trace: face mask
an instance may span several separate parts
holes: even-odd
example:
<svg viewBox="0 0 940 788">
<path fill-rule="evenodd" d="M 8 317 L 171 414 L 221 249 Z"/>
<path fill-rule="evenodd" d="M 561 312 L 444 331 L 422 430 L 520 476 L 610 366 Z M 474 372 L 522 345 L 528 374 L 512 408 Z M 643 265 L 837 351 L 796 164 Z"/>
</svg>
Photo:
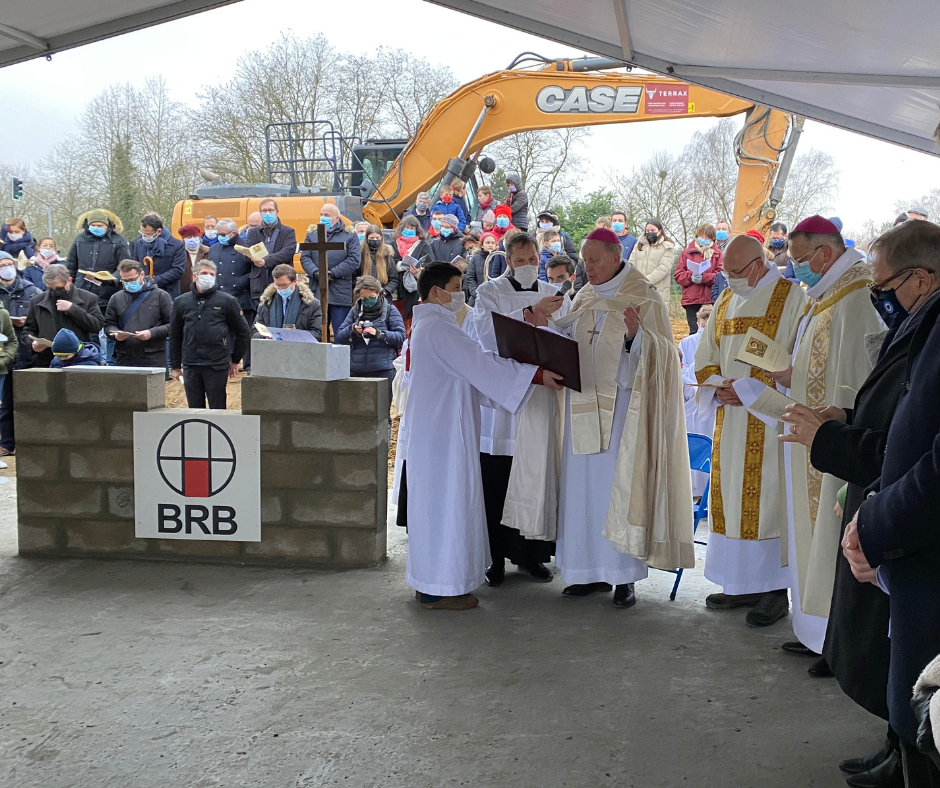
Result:
<svg viewBox="0 0 940 788">
<path fill-rule="evenodd" d="M 418 213 L 422 214 L 426 213 L 430 205 L 426 202 L 420 201 L 422 202 L 417 202 L 415 208 Z"/>
<path fill-rule="evenodd" d="M 157 237 L 156 235 L 146 235 L 142 233 L 140 237 L 143 242 L 148 245 L 153 243 Z"/>
<path fill-rule="evenodd" d="M 328 216 L 324 216 L 320 215 L 319 223 L 328 227 L 332 225 L 332 218 Z"/>
<path fill-rule="evenodd" d="M 197 276 L 197 281 L 199 288 L 203 291 L 208 290 L 215 286 L 216 279 L 214 275 L 204 274 Z"/>
<path fill-rule="evenodd" d="M 724 241 L 728 239 L 729 232 L 722 230 L 717 230 L 716 233 L 716 239 L 719 241 Z"/>
<path fill-rule="evenodd" d="M 809 288 L 811 288 L 816 285 L 822 277 L 822 273 L 816 273 L 811 270 L 809 261 L 801 263 L 794 263 L 794 275 Z"/>
<path fill-rule="evenodd" d="M 780 238 L 782 239 L 771 239 L 770 245 L 775 248 L 781 248 L 784 244 L 786 239 Z"/>
<path fill-rule="evenodd" d="M 230 238 L 227 236 L 219 236 L 218 239 L 219 243 L 223 245 L 227 245 L 229 242 Z"/>
<path fill-rule="evenodd" d="M 440 231 L 441 236 L 445 238 L 452 236 L 453 230 L 449 227 L 443 227 Z"/>
<path fill-rule="evenodd" d="M 278 294 L 282 299 L 286 300 L 290 298 L 293 292 L 292 287 L 288 287 L 283 289 L 277 289 Z"/>
<path fill-rule="evenodd" d="M 0 280 L 10 282 L 14 280 L 16 275 L 16 270 L 15 266 L 11 265 L 5 265 L 0 268 Z"/>
<path fill-rule="evenodd" d="M 904 321 L 910 312 L 899 302 L 896 289 L 888 291 L 880 291 L 876 294 L 871 295 L 872 304 L 887 326 L 892 327 Z"/>
<path fill-rule="evenodd" d="M 218 234 L 217 230 L 206 230 L 204 234 L 206 238 L 212 240 L 217 238 Z"/>
<path fill-rule="evenodd" d="M 262 220 L 265 225 L 272 225 L 276 223 L 277 219 L 277 215 L 272 212 L 265 212 L 261 214 Z"/>
<path fill-rule="evenodd" d="M 539 225 L 539 229 L 545 231 L 543 230 L 548 230 L 553 228 L 554 225 L 550 222 L 540 222 Z"/>
<path fill-rule="evenodd" d="M 695 240 L 699 245 L 707 248 L 712 245 L 712 240 L 705 238 L 699 237 Z"/>
<path fill-rule="evenodd" d="M 659 234 L 655 232 L 646 232 L 645 236 L 647 240 L 650 244 L 655 244 L 659 237 Z"/>
<path fill-rule="evenodd" d="M 550 243 L 550 250 L 556 254 L 559 254 L 562 250 L 562 246 L 561 242 L 556 241 Z"/>
<path fill-rule="evenodd" d="M 127 292 L 132 293 L 137 293 L 141 291 L 142 287 L 142 283 L 138 280 L 127 282 L 123 282 L 123 287 Z"/>
<path fill-rule="evenodd" d="M 357 233 L 358 238 L 360 242 L 361 243 L 364 239 L 365 241 L 365 233 Z"/>
<path fill-rule="evenodd" d="M 49 290 L 53 300 L 67 300 L 68 294 L 68 290 L 65 288 L 53 288 Z"/>
<path fill-rule="evenodd" d="M 504 216 L 499 216 L 496 221 L 496 225 L 501 228 L 507 228 L 510 223 L 509 218 Z"/>
<path fill-rule="evenodd" d="M 513 278 L 524 288 L 529 288 L 538 280 L 538 266 L 528 265 L 516 266 L 512 274 Z"/>
<path fill-rule="evenodd" d="M 439 220 L 432 220 L 431 224 L 434 229 L 436 230 L 440 230 L 441 226 L 441 221 Z"/>
<path fill-rule="evenodd" d="M 11 241 L 18 241 L 22 239 L 24 235 L 23 233 L 8 233 L 8 239 Z"/>
<path fill-rule="evenodd" d="M 623 232 L 625 226 L 623 222 L 613 222 L 611 226 L 612 231 L 619 235 Z"/>
<path fill-rule="evenodd" d="M 55 249 L 44 248 L 39 250 L 41 256 L 46 259 L 51 259 L 57 255 L 57 253 Z"/>
<path fill-rule="evenodd" d="M 441 199 L 445 204 L 449 204 L 451 203 L 453 199 L 452 195 L 442 195 Z"/>
<path fill-rule="evenodd" d="M 517 187 L 514 185 L 509 185 L 507 190 L 511 193 L 515 193 L 517 191 Z"/>
<path fill-rule="evenodd" d="M 103 227 L 93 226 L 89 226 L 88 231 L 93 235 L 99 238 L 104 236 L 107 232 L 107 228 Z"/>
<path fill-rule="evenodd" d="M 187 238 L 184 240 L 184 244 L 187 249 L 192 251 L 196 250 L 200 247 L 201 243 L 199 238 Z"/>
<path fill-rule="evenodd" d="M 442 303 L 441 306 L 446 309 L 454 313 L 459 312 L 465 304 L 465 294 L 461 291 L 457 292 L 452 292 L 448 294 L 451 296 L 451 301 L 447 303 Z"/>
<path fill-rule="evenodd" d="M 378 303 L 378 296 L 361 299 L 363 307 L 370 309 L 374 308 Z"/>
<path fill-rule="evenodd" d="M 727 278 L 728 286 L 734 294 L 746 298 L 754 291 L 754 286 L 750 285 L 747 279 L 737 278 L 738 279 Z"/>
<path fill-rule="evenodd" d="M 369 239 L 367 242 L 368 247 L 372 252 L 376 252 L 382 246 L 383 242 L 382 240 L 374 239 Z"/>
<path fill-rule="evenodd" d="M 416 230 L 409 228 L 404 228 L 401 233 L 401 237 L 408 238 L 416 238 L 417 234 Z"/>
</svg>

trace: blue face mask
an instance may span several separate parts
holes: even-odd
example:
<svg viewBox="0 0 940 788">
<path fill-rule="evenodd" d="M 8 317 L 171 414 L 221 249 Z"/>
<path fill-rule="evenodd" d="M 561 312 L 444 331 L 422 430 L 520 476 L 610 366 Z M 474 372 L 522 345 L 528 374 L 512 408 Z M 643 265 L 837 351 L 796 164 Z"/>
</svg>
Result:
<svg viewBox="0 0 940 788">
<path fill-rule="evenodd" d="M 784 244 L 786 239 L 782 238 L 780 239 L 771 239 L 770 245 L 775 248 L 781 248 Z"/>
<path fill-rule="evenodd" d="M 816 273 L 812 271 L 809 262 L 793 263 L 794 275 L 810 289 L 817 284 L 822 277 L 822 273 Z"/>
<path fill-rule="evenodd" d="M 290 287 L 283 289 L 278 289 L 277 292 L 279 296 L 285 300 L 289 299 L 294 291 Z"/>
<path fill-rule="evenodd" d="M 615 233 L 619 235 L 623 232 L 625 226 L 623 222 L 612 222 L 611 228 Z"/>
<path fill-rule="evenodd" d="M 276 223 L 277 219 L 277 215 L 272 212 L 265 212 L 261 214 L 263 223 L 267 225 L 272 225 Z"/>
<path fill-rule="evenodd" d="M 332 219 L 328 216 L 320 216 L 319 223 L 326 226 L 332 226 Z"/>
<path fill-rule="evenodd" d="M 358 233 L 357 235 L 358 237 L 358 239 L 361 243 L 364 239 L 365 241 L 365 233 Z"/>
<path fill-rule="evenodd" d="M 717 230 L 716 233 L 716 239 L 719 241 L 724 241 L 728 239 L 729 232 L 722 230 Z"/>
<path fill-rule="evenodd" d="M 501 228 L 507 228 L 510 223 L 509 218 L 504 216 L 499 216 L 496 221 L 496 225 Z"/>
<path fill-rule="evenodd" d="M 453 230 L 449 227 L 445 227 L 440 230 L 441 236 L 446 238 L 452 236 Z"/>
<path fill-rule="evenodd" d="M 138 280 L 136 280 L 129 282 L 123 282 L 123 286 L 125 290 L 130 293 L 137 293 L 141 291 L 142 287 L 142 283 Z"/>
<path fill-rule="evenodd" d="M 229 242 L 230 238 L 227 236 L 219 236 L 218 238 L 218 242 L 223 245 L 227 245 Z"/>
<path fill-rule="evenodd" d="M 405 238 L 412 238 L 416 237 L 417 233 L 414 229 L 406 228 L 401 231 L 401 236 Z"/>
<path fill-rule="evenodd" d="M 712 245 L 712 241 L 709 239 L 701 237 L 698 237 L 696 240 L 699 245 L 705 247 L 709 247 Z"/>
<path fill-rule="evenodd" d="M 562 246 L 561 242 L 556 241 L 550 243 L 550 249 L 553 253 L 558 254 L 562 251 Z"/>
<path fill-rule="evenodd" d="M 432 220 L 431 224 L 434 229 L 436 230 L 440 230 L 441 226 L 441 221 L 439 220 Z"/>
<path fill-rule="evenodd" d="M 89 226 L 88 231 L 93 235 L 100 238 L 104 236 L 107 232 L 107 228 L 94 226 Z"/>
</svg>

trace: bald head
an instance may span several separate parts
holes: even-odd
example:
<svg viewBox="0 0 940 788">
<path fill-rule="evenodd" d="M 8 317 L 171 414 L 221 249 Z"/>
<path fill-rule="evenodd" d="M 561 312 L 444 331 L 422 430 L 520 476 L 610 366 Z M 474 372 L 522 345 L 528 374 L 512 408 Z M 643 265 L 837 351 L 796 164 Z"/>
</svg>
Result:
<svg viewBox="0 0 940 788">
<path fill-rule="evenodd" d="M 766 271 L 764 248 L 758 240 L 750 236 L 741 235 L 734 238 L 725 249 L 723 260 L 723 269 L 727 279 L 747 279 L 749 285 L 755 285 L 763 276 Z"/>
</svg>

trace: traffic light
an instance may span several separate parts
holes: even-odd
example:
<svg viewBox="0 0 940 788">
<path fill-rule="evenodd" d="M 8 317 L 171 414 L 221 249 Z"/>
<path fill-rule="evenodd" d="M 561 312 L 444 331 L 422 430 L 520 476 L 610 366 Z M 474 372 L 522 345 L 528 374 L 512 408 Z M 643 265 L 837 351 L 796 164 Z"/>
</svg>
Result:
<svg viewBox="0 0 940 788">
<path fill-rule="evenodd" d="M 18 201 L 23 196 L 24 190 L 24 185 L 23 180 L 13 176 L 12 181 L 12 200 Z"/>
</svg>

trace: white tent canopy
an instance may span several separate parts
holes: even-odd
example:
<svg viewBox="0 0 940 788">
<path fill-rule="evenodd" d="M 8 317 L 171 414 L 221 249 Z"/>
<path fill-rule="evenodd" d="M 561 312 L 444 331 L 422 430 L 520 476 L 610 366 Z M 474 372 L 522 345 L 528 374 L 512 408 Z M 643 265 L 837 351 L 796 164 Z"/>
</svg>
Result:
<svg viewBox="0 0 940 788">
<path fill-rule="evenodd" d="M 25 2 L 3 1 L 0 5 L 0 67 L 51 54 L 117 35 L 232 3 L 239 0 L 29 0 Z"/>
<path fill-rule="evenodd" d="M 427 1 L 603 56 L 621 59 L 637 66 L 732 95 L 933 154 L 938 153 L 934 136 L 940 122 L 940 57 L 937 40 L 940 29 L 940 5 L 934 0 L 846 0 L 827 2 L 813 0 L 721 0 L 707 4 L 697 0 L 459 0 Z"/>
</svg>

